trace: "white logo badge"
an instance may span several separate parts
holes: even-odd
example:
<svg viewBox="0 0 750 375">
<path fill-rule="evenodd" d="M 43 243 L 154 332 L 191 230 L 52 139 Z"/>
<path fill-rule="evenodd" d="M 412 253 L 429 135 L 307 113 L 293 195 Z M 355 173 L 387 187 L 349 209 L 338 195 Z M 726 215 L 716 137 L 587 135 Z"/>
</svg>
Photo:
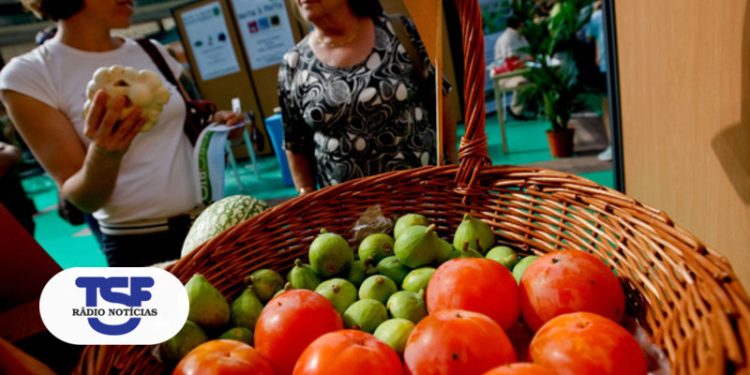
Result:
<svg viewBox="0 0 750 375">
<path fill-rule="evenodd" d="M 147 267 L 99 267 L 95 268 L 73 268 L 62 271 L 49 280 L 42 292 L 40 299 L 40 312 L 42 320 L 50 332 L 59 339 L 71 344 L 88 345 L 151 345 L 163 342 L 177 334 L 187 320 L 189 305 L 187 294 L 183 285 L 174 275 L 162 269 Z"/>
</svg>

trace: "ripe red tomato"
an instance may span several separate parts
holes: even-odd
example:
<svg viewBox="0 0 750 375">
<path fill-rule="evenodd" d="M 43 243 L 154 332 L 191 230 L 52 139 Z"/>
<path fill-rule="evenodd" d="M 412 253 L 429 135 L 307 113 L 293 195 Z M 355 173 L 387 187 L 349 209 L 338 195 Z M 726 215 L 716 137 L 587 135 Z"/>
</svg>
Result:
<svg viewBox="0 0 750 375">
<path fill-rule="evenodd" d="M 579 312 L 561 315 L 549 321 L 537 332 L 530 345 L 530 354 L 533 361 L 555 369 L 558 374 L 638 375 L 647 374 L 647 365 L 645 356 L 637 341 L 628 331 L 618 324 L 604 317 L 589 312 Z"/>
<path fill-rule="evenodd" d="M 285 375 L 292 374 L 296 361 L 305 348 L 316 339 L 326 333 L 342 329 L 343 321 L 330 302 L 324 297 L 312 291 L 300 289 L 287 291 L 270 300 L 260 314 L 255 327 L 254 339 L 256 350 L 270 361 L 276 371 L 276 375 Z"/>
<path fill-rule="evenodd" d="M 294 368 L 294 375 L 343 374 L 368 374 L 399 375 L 403 374 L 403 367 L 397 353 L 389 346 L 368 333 L 355 330 L 341 330 L 323 335 L 310 344 L 304 351 L 298 360 Z"/>
<path fill-rule="evenodd" d="M 483 314 L 462 310 L 442 310 L 429 315 L 418 323 L 408 338 L 404 353 L 404 362 L 410 374 L 419 375 L 445 374 L 478 375 L 492 368 L 515 361 L 515 354 L 511 343 L 500 326 L 493 320 Z"/>
<path fill-rule="evenodd" d="M 523 275 L 520 285 L 521 310 L 524 319 L 532 330 L 536 331 L 547 321 L 561 314 L 582 311 L 596 313 L 617 322 L 621 320 L 624 312 L 625 298 L 619 279 L 599 258 L 583 251 L 573 250 L 564 250 L 545 254 L 531 264 Z"/>
<path fill-rule="evenodd" d="M 556 375 L 556 372 L 545 366 L 538 364 L 517 362 L 519 363 L 514 363 L 497 367 L 483 374 L 484 375 Z"/>
<path fill-rule="evenodd" d="M 444 263 L 435 271 L 429 282 L 426 294 L 426 301 L 429 314 L 440 310 L 459 309 L 482 313 L 495 321 L 504 329 L 508 329 L 517 322 L 519 314 L 519 291 L 516 281 L 509 270 L 496 261 L 482 258 L 457 258 Z"/>
<path fill-rule="evenodd" d="M 205 342 L 193 349 L 180 361 L 174 371 L 172 375 L 224 375 L 243 374 L 274 375 L 274 371 L 269 361 L 249 345 L 235 340 L 219 339 Z"/>
</svg>

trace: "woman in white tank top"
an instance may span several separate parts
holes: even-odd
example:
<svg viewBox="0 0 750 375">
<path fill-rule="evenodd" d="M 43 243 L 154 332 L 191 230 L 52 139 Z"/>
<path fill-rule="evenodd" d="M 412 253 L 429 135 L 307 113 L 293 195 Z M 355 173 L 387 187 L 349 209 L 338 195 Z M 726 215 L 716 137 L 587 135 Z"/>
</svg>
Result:
<svg viewBox="0 0 750 375">
<path fill-rule="evenodd" d="M 193 181 L 192 146 L 183 131 L 185 104 L 178 91 L 162 76 L 154 62 L 134 40 L 111 36 L 111 29 L 128 28 L 133 11 L 133 0 L 22 0 L 25 6 L 39 16 L 57 22 L 58 31 L 55 37 L 28 53 L 11 60 L 0 73 L 0 93 L 12 120 L 38 160 L 55 180 L 63 196 L 85 212 L 93 212 L 103 231 L 102 246 L 110 266 L 140 266 L 177 258 L 190 223 L 188 214 L 200 204 Z M 153 129 L 147 132 L 139 132 L 146 121 L 140 108 L 136 107 L 126 116 L 120 116 L 128 103 L 124 96 L 110 98 L 101 90 L 96 93 L 87 116 L 83 112 L 87 84 L 96 69 L 117 64 L 158 73 L 171 95 Z M 176 77 L 181 73 L 181 65 L 157 45 Z M 229 112 L 216 112 L 214 120 L 236 123 L 242 119 Z"/>
</svg>

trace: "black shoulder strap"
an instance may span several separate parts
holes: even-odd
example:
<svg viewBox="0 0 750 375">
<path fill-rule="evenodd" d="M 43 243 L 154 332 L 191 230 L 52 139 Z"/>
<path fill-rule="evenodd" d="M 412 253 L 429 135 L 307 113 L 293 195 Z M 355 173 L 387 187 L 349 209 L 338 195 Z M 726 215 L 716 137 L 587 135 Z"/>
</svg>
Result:
<svg viewBox="0 0 750 375">
<path fill-rule="evenodd" d="M 189 98 L 183 87 L 174 75 L 163 56 L 153 43 L 149 40 L 144 38 L 138 38 L 136 41 L 150 57 L 167 80 L 177 88 L 184 100 L 188 100 Z"/>
<path fill-rule="evenodd" d="M 412 40 L 403 22 L 402 15 L 398 14 L 390 14 L 388 17 L 393 27 L 396 36 L 404 47 L 411 60 L 414 65 L 418 80 L 421 86 L 426 78 L 424 67 L 423 68 L 424 62 L 419 56 L 412 42 Z"/>
</svg>

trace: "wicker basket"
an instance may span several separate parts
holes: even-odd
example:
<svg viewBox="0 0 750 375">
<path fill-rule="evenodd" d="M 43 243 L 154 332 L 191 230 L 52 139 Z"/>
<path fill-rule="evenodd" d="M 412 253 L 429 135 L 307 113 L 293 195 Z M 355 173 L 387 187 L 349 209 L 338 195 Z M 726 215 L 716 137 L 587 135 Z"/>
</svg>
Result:
<svg viewBox="0 0 750 375">
<path fill-rule="evenodd" d="M 750 353 L 750 300 L 724 258 L 704 245 L 694 236 L 673 223 L 666 214 L 583 178 L 549 170 L 489 165 L 484 127 L 484 54 L 477 0 L 457 0 L 460 15 L 465 51 L 467 132 L 461 144 L 461 164 L 457 166 L 429 167 L 390 173 L 347 182 L 281 204 L 221 234 L 172 266 L 170 270 L 185 283 L 196 271 L 202 273 L 226 295 L 235 297 L 241 290 L 243 277 L 255 269 L 267 267 L 286 272 L 297 257 L 305 257 L 310 243 L 322 227 L 350 236 L 355 219 L 375 203 L 390 217 L 414 211 L 425 215 L 437 224 L 440 235 L 449 238 L 467 211 L 492 225 L 501 241 L 517 247 L 528 253 L 540 254 L 565 248 L 575 248 L 590 252 L 605 260 L 622 279 L 628 298 L 628 306 L 655 344 L 664 349 L 674 374 L 719 374 L 748 372 Z M 149 347 L 113 346 L 93 346 L 85 348 L 77 372 L 91 374 L 125 373 L 132 374 L 162 373 L 165 369 L 151 356 Z"/>
</svg>

